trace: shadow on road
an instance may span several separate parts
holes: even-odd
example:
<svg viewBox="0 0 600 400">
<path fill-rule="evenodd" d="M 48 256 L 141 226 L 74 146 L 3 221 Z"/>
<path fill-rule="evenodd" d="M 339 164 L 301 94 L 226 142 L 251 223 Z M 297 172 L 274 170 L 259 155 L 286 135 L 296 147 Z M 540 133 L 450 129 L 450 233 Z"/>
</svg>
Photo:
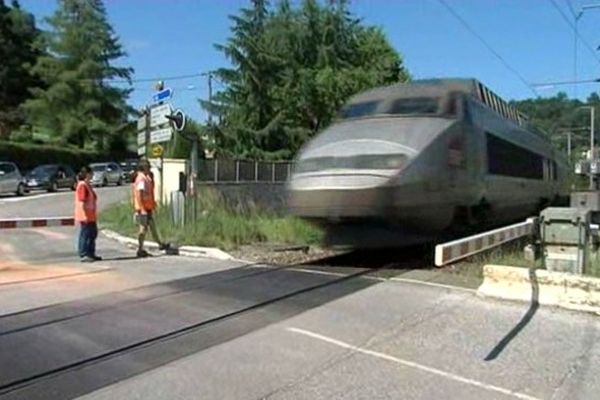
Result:
<svg viewBox="0 0 600 400">
<path fill-rule="evenodd" d="M 375 280 L 360 278 L 371 270 L 366 270 L 340 277 L 299 272 L 288 269 L 250 265 L 241 267 L 64 304 L 12 315 L 0 319 L 0 349 L 8 350 L 0 353 L 0 399 L 25 398 L 30 400 L 56 398 L 74 398 L 189 355 L 234 339 L 377 284 Z M 104 343 L 101 348 L 85 345 L 90 343 Z M 68 337 L 76 337 L 86 339 L 74 343 Z M 29 343 L 25 348 L 16 343 Z"/>
<path fill-rule="evenodd" d="M 539 286 L 534 268 L 529 268 L 529 276 L 532 288 L 531 302 L 529 308 L 515 327 L 508 332 L 484 359 L 486 361 L 492 361 L 497 358 L 508 345 L 527 325 L 532 319 L 539 307 Z"/>
</svg>

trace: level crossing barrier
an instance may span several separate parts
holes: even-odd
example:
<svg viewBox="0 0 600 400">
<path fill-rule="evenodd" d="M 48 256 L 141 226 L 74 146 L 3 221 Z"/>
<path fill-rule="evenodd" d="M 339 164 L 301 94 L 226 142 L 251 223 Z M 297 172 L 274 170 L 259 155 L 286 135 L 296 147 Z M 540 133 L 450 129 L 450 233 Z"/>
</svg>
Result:
<svg viewBox="0 0 600 400">
<path fill-rule="evenodd" d="M 74 226 L 75 222 L 73 217 L 51 217 L 47 218 L 26 218 L 4 219 L 0 219 L 0 229 L 32 228 L 49 227 Z"/>
<path fill-rule="evenodd" d="M 537 217 L 532 217 L 523 222 L 496 229 L 438 245 L 435 248 L 435 262 L 436 266 L 443 266 L 493 248 L 522 237 L 532 235 L 536 233 L 537 221 Z"/>
</svg>

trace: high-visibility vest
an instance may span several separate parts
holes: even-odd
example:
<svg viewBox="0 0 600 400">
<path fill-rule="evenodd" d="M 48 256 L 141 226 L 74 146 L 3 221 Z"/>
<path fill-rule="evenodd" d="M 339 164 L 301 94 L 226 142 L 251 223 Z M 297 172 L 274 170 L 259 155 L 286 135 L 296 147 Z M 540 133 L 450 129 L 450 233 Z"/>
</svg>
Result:
<svg viewBox="0 0 600 400">
<path fill-rule="evenodd" d="M 80 222 L 95 222 L 97 219 L 97 196 L 93 188 L 85 181 L 79 181 L 77 184 L 77 188 L 75 192 L 75 202 L 74 217 L 75 221 Z M 86 189 L 88 193 L 85 201 L 81 201 L 77 198 L 77 194 L 83 185 Z"/>
<path fill-rule="evenodd" d="M 152 179 L 148 176 L 141 172 L 140 171 L 137 175 L 133 185 L 133 194 L 134 209 L 137 211 L 150 211 L 154 210 L 156 205 L 154 197 L 154 185 Z M 140 186 L 144 188 L 140 193 Z"/>
</svg>

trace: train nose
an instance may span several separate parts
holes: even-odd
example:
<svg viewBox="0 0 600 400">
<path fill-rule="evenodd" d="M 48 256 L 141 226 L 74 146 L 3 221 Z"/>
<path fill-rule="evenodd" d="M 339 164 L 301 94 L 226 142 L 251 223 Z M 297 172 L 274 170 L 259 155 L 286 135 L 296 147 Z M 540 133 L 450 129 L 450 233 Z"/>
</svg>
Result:
<svg viewBox="0 0 600 400">
<path fill-rule="evenodd" d="M 347 140 L 313 150 L 302 155 L 298 162 L 288 186 L 289 192 L 288 204 L 291 212 L 296 215 L 307 217 L 348 218 L 359 216 L 376 215 L 386 212 L 392 203 L 392 197 L 388 183 L 409 161 L 414 152 L 399 144 L 376 140 Z"/>
</svg>

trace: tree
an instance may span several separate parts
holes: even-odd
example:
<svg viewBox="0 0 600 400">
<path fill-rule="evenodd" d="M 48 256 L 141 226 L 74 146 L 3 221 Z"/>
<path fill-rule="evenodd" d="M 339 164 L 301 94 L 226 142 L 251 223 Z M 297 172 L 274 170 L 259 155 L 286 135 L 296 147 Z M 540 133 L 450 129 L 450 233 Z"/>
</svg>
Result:
<svg viewBox="0 0 600 400">
<path fill-rule="evenodd" d="M 205 108 L 219 116 L 221 123 L 214 128 L 220 151 L 246 157 L 290 158 L 304 142 L 329 124 L 340 107 L 351 95 L 370 87 L 388 84 L 409 79 L 399 54 L 391 47 L 382 31 L 378 28 L 366 26 L 349 12 L 346 0 L 333 0 L 324 5 L 315 0 L 304 0 L 300 6 L 293 8 L 288 0 L 282 0 L 273 8 L 264 1 L 253 1 L 251 8 L 241 10 L 240 15 L 232 17 L 232 35 L 226 44 L 216 46 L 232 62 L 232 68 L 219 69 L 216 74 L 226 87 L 215 96 L 213 102 L 201 102 Z"/>
<path fill-rule="evenodd" d="M 4 0 L 0 0 L 0 60 L 3 60 L 0 64 L 0 139 L 8 139 L 12 131 L 17 128 L 25 122 L 25 115 L 20 105 L 31 96 L 30 92 L 32 88 L 40 86 L 41 82 L 37 76 L 32 73 L 32 68 L 41 54 L 40 45 L 41 32 L 36 28 L 34 16 L 23 10 L 17 1 L 13 0 L 11 7 L 5 5 Z"/>
<path fill-rule="evenodd" d="M 48 88 L 33 90 L 34 98 L 26 102 L 25 107 L 31 124 L 39 126 L 51 132 L 59 143 L 75 145 L 82 148 L 87 144 L 94 144 L 98 150 L 105 151 L 111 143 L 123 146 L 114 136 L 119 135 L 127 124 L 127 116 L 132 110 L 125 104 L 129 91 L 110 86 L 109 81 L 114 78 L 129 80 L 133 69 L 114 66 L 114 62 L 126 55 L 121 46 L 118 38 L 107 19 L 106 10 L 101 0 L 60 0 L 57 11 L 48 21 L 53 30 L 48 34 L 48 55 L 40 57 L 34 69 L 46 84 Z"/>
</svg>

